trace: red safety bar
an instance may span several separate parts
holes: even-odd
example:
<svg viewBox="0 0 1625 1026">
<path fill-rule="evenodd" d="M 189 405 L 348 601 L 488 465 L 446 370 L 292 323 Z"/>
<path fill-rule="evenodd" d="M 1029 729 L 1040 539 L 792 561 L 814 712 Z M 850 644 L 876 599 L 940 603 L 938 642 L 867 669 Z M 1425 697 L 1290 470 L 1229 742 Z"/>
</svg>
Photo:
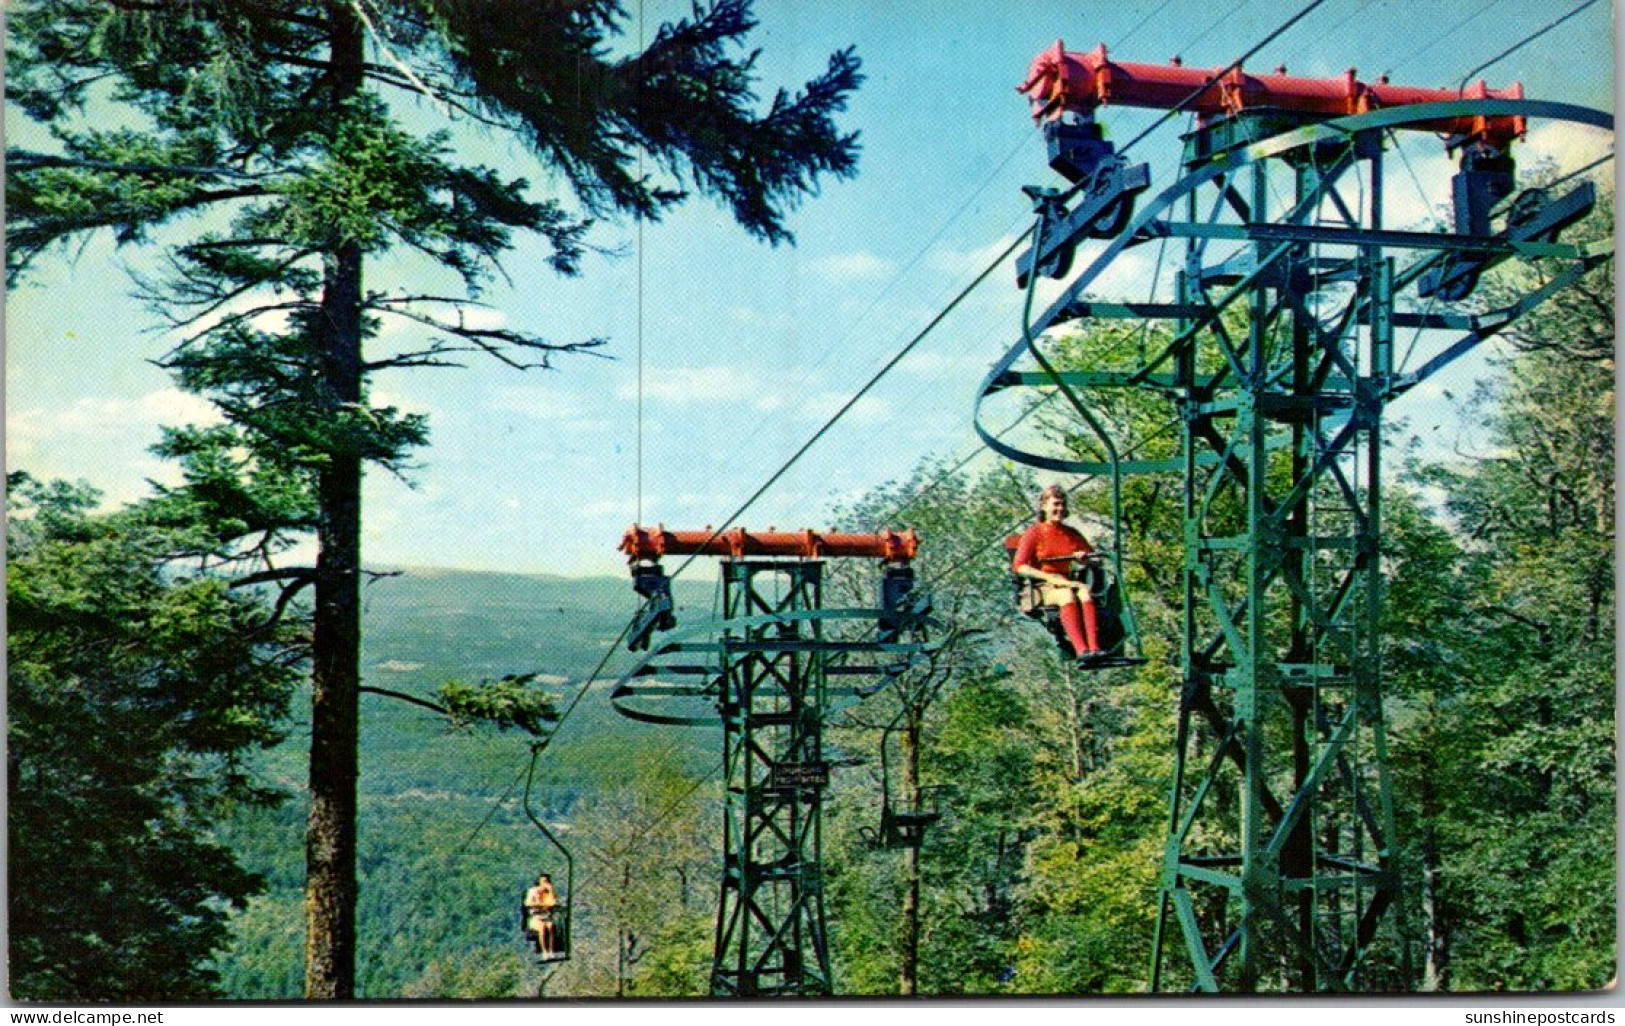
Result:
<svg viewBox="0 0 1625 1026">
<path fill-rule="evenodd" d="M 1250 75 L 1242 70 L 1184 68 L 1177 60 L 1166 66 L 1109 61 L 1104 43 L 1089 53 L 1068 52 L 1060 40 L 1036 57 L 1018 91 L 1030 96 L 1035 120 L 1056 116 L 1065 110 L 1091 113 L 1098 107 L 1111 104 L 1162 109 L 1186 108 L 1205 118 L 1228 115 L 1262 107 L 1279 108 L 1334 117 L 1415 104 L 1466 99 L 1523 99 L 1521 82 L 1505 90 L 1489 90 L 1482 80 L 1462 91 L 1390 85 L 1385 76 L 1374 83 L 1359 82 L 1350 68 L 1342 78 L 1316 79 L 1286 75 L 1284 67 L 1267 76 Z M 1466 140 L 1476 140 L 1501 149 L 1525 133 L 1525 118 L 1510 116 L 1449 118 L 1406 126 Z"/>
<path fill-rule="evenodd" d="M 918 553 L 919 538 L 912 529 L 901 532 L 883 530 L 873 534 L 835 534 L 805 530 L 798 532 L 750 532 L 742 528 L 716 534 L 711 531 L 668 531 L 662 526 L 651 530 L 634 525 L 624 535 L 618 548 L 632 560 L 657 559 L 665 555 L 705 554 L 738 558 L 746 556 L 788 556 L 804 558 L 866 557 L 898 562 L 910 561 Z"/>
</svg>

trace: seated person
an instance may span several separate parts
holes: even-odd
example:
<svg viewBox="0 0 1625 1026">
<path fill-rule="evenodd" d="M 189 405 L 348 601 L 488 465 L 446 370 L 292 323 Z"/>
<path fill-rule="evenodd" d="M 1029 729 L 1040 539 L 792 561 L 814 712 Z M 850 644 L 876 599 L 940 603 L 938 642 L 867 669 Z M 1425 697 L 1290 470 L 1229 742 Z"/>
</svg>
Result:
<svg viewBox="0 0 1625 1026">
<path fill-rule="evenodd" d="M 555 935 L 554 912 L 559 902 L 548 873 L 541 873 L 536 884 L 526 892 L 524 902 L 526 931 L 533 939 L 538 953 L 545 957 L 551 957 L 555 952 Z"/>
<path fill-rule="evenodd" d="M 1068 510 L 1067 495 L 1057 484 L 1043 489 L 1038 502 L 1038 521 L 1021 536 L 1012 563 L 1012 573 L 1035 580 L 1042 604 L 1057 607 L 1061 624 L 1080 662 L 1092 661 L 1100 656 L 1096 608 L 1087 585 L 1069 577 L 1073 563 L 1092 555 L 1094 550 L 1080 532 L 1064 523 Z"/>
</svg>

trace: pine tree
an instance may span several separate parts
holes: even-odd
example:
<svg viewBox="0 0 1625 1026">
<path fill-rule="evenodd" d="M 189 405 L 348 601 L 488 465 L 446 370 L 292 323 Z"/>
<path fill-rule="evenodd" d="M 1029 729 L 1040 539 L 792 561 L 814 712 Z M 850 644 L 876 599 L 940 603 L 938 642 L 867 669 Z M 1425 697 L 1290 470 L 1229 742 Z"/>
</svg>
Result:
<svg viewBox="0 0 1625 1026">
<path fill-rule="evenodd" d="M 560 341 L 504 328 L 484 328 L 466 314 L 519 232 L 545 238 L 556 273 L 578 274 L 593 218 L 620 215 L 655 220 L 694 191 L 722 202 L 747 233 L 773 244 L 792 241 L 785 214 L 826 176 L 847 177 L 856 169 L 857 140 L 832 121 L 860 80 L 856 57 L 842 50 L 796 95 L 780 91 L 759 111 L 752 54 L 738 50 L 754 26 L 749 0 L 713 0 L 659 29 L 641 49 L 621 45 L 628 15 L 614 0 L 514 4 L 491 0 L 206 0 L 179 4 L 132 0 L 21 0 L 9 7 L 9 99 L 52 133 L 54 152 L 8 152 L 8 280 L 16 282 L 43 253 L 99 230 L 161 252 L 165 270 L 142 283 L 148 297 L 186 339 L 164 360 L 186 388 L 214 399 L 228 421 L 205 441 L 219 451 L 247 449 L 313 495 L 317 557 L 312 567 L 262 567 L 260 578 L 313 596 L 311 814 L 307 840 L 307 996 L 344 998 L 355 995 L 355 853 L 363 468 L 400 472 L 426 437 L 425 418 L 370 401 L 368 381 L 383 368 L 449 366 L 466 354 L 484 354 L 517 367 L 548 366 L 556 355 L 596 349 L 604 340 Z M 402 126 L 401 105 L 424 98 L 443 116 L 514 135 L 569 186 L 568 195 L 537 197 L 527 181 L 459 161 L 446 130 L 420 136 Z M 370 287 L 371 262 L 394 251 L 414 251 L 461 276 L 461 295 Z M 417 348 L 378 352 L 380 326 L 393 319 L 418 323 L 430 338 Z"/>
</svg>

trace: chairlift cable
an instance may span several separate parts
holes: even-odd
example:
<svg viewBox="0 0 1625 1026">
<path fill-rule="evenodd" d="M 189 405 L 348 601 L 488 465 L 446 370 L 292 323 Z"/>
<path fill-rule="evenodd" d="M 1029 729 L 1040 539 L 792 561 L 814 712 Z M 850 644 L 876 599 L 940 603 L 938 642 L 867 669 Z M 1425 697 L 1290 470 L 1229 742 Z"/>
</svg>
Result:
<svg viewBox="0 0 1625 1026">
<path fill-rule="evenodd" d="M 644 311 L 645 289 L 645 221 L 640 217 L 636 219 L 636 363 L 636 485 L 635 522 L 642 523 L 644 472 Z M 644 4 L 639 1 L 637 17 L 637 52 L 642 53 L 644 48 Z M 642 146 L 637 148 L 637 181 L 644 181 L 643 163 L 644 155 Z M 638 79 L 640 92 L 643 79 Z"/>
<path fill-rule="evenodd" d="M 1036 123 L 1031 130 L 1020 139 L 1016 145 L 962 201 L 921 248 L 892 278 L 880 291 L 857 319 L 860 323 L 891 291 L 908 271 L 912 270 L 941 238 L 947 230 L 1020 152 L 1038 130 Z M 1114 42 L 1112 46 L 1119 46 L 1126 42 L 1150 21 L 1175 1 L 1164 1 Z M 1218 26 L 1216 22 L 1195 39 L 1190 46 L 1204 39 Z M 823 364 L 823 358 L 813 366 L 812 371 L 818 370 Z"/>
<path fill-rule="evenodd" d="M 607 864 L 611 864 L 616 860 L 638 851 L 642 845 L 646 844 L 655 828 L 668 819 L 697 791 L 712 780 L 725 768 L 725 764 L 719 761 L 714 767 L 693 782 L 691 786 L 661 809 L 643 830 L 622 847 L 606 853 L 596 850 L 591 850 L 587 853 Z"/>
<path fill-rule="evenodd" d="M 1025 510 L 996 534 L 991 535 L 972 550 L 978 552 L 988 550 L 1030 521 L 1032 512 Z M 922 584 L 926 590 L 932 590 L 939 584 L 957 577 L 973 567 L 974 563 L 968 560 L 943 569 L 937 576 L 927 578 Z M 1156 432 L 1141 439 L 1137 445 L 1128 451 L 1128 456 L 1134 456 L 1143 446 L 1172 433 L 1179 422 L 1175 420 Z M 1096 480 L 1100 474 L 1081 475 L 1079 479 L 1068 491 L 1069 497 L 1074 497 L 1087 485 Z"/>
<path fill-rule="evenodd" d="M 985 447 L 979 447 L 956 463 L 952 468 L 935 478 L 904 503 L 891 517 L 898 516 L 955 473 L 962 469 L 977 457 Z M 1221 71 L 1220 75 L 1238 66 L 1309 13 L 1324 0 L 1315 0 L 1315 2 L 1284 23 Z M 1208 84 L 1183 99 L 1160 119 L 1123 147 L 1121 153 L 1126 151 L 1208 89 Z M 1054 398 L 1053 392 L 1038 400 L 1021 413 L 1012 424 L 1000 431 L 997 437 L 1001 437 L 1031 414 L 1038 407 Z M 1166 0 L 1163 4 L 1144 18 L 1119 40 L 1119 44 L 1131 36 L 1148 21 L 1168 5 L 1171 0 Z M 1168 241 L 1165 237 L 1159 246 L 1157 262 L 1152 285 L 1153 295 L 1160 272 Z M 1189 44 L 1194 46 L 1211 33 L 1217 22 Z M 1371 5 L 1369 1 L 1354 12 L 1355 14 Z M 1150 332 L 1149 322 L 1144 331 Z M 1341 24 L 1345 24 L 1350 18 L 1345 18 Z"/>
<path fill-rule="evenodd" d="M 573 931 L 574 857 L 532 807 L 532 798 L 535 773 L 541 752 L 548 746 L 550 738 L 544 738 L 532 743 L 530 760 L 527 769 L 522 806 L 527 817 L 565 860 L 565 884 L 562 899 L 557 901 L 556 909 L 562 909 L 562 924 L 549 919 L 543 922 L 553 925 L 552 943 L 554 947 L 543 950 L 543 960 L 549 962 L 569 960 Z M 538 948 L 543 947 L 538 933 Z"/>
<path fill-rule="evenodd" d="M 990 274 L 1016 251 L 1031 233 L 1031 229 L 1021 234 L 1007 246 L 924 327 L 861 387 L 783 464 L 741 505 L 713 530 L 707 541 L 698 548 L 702 551 L 726 530 L 764 494 L 889 372 L 893 369 L 986 279 Z M 667 576 L 673 580 L 698 558 L 700 553 L 696 551 Z"/>
<path fill-rule="evenodd" d="M 1089 409 L 1081 402 L 1076 393 L 1064 380 L 1038 347 L 1032 328 L 1032 307 L 1039 275 L 1036 267 L 1029 277 L 1022 310 L 1023 339 L 1032 356 L 1104 446 L 1111 471 L 1112 562 L 1126 633 L 1134 640 L 1136 651 L 1139 645 L 1138 632 L 1131 604 L 1123 597 L 1124 587 L 1122 551 L 1124 533 L 1121 514 L 1122 496 L 1122 473 L 1120 456 L 1109 434 Z M 1042 252 L 1044 219 L 1042 215 L 1034 225 L 1033 253 Z"/>
<path fill-rule="evenodd" d="M 975 459 L 989 451 L 986 446 L 978 443 L 963 457 L 947 470 L 935 477 L 884 519 L 897 520 L 908 510 L 952 476 L 962 470 Z M 996 433 L 995 437 L 1001 439 L 1039 409 L 1050 402 L 1060 393 L 1056 391 L 1051 391 L 1034 400 L 1008 425 Z M 1154 301 L 1162 270 L 1169 240 L 1165 237 L 1159 241 L 1156 260 L 1148 293 L 1147 301 Z M 1141 333 L 1143 346 L 1152 326 L 1149 320 Z"/>
<path fill-rule="evenodd" d="M 1017 141 L 1015 145 L 974 188 L 970 190 L 915 254 L 902 265 L 879 290 L 853 321 L 853 325 L 861 325 L 895 291 L 906 275 L 917 267 L 954 224 L 1022 151 L 1040 130 L 1035 124 Z M 802 368 L 798 371 L 803 379 L 809 378 L 824 367 L 832 353 L 842 347 L 838 344 L 826 347 L 822 355 L 809 367 Z M 756 435 L 767 421 L 764 417 L 748 435 Z"/>
<path fill-rule="evenodd" d="M 1032 233 L 1030 229 L 1020 235 L 965 287 L 919 332 L 882 367 L 783 464 L 713 532 L 706 545 L 715 540 L 757 501 L 867 393 L 926 337 L 1026 239 Z M 1219 73 L 1235 68 L 1323 4 L 1326 0 L 1314 0 L 1309 5 L 1287 20 Z M 629 623 L 612 644 L 605 656 L 561 716 L 554 729 L 568 717 L 631 628 Z M 1124 146 L 1120 152 L 1125 152 L 1207 90 L 1211 85 L 1203 85 Z M 1518 48 L 1597 1 L 1587 0 L 1579 8 L 1519 43 Z M 936 580 L 944 580 L 965 570 L 969 564 L 962 564 L 948 570 Z M 698 556 L 692 555 L 669 576 L 673 579 L 683 572 Z M 1611 154 L 1574 173 L 1578 174 L 1611 159 Z M 1089 475 L 1080 485 L 1099 475 Z M 1494 59 L 1496 61 L 1509 54 L 1510 50 Z M 688 794 L 700 787 L 697 783 Z M 1155 435 L 1143 440 L 1148 443 Z M 1025 521 L 1024 515 L 1017 525 Z"/>
<path fill-rule="evenodd" d="M 951 300 L 883 366 L 748 498 L 716 528 L 701 549 L 705 548 L 726 530 L 764 494 L 866 394 L 925 338 L 939 326 L 946 317 L 1033 233 L 1030 228 L 1015 239 Z M 1311 0 L 1310 4 L 1280 25 L 1222 71 L 1236 67 L 1327 1 Z M 1210 86 L 1205 85 L 1187 97 L 1144 132 L 1122 148 L 1123 153 L 1193 100 L 1201 96 Z M 673 580 L 698 558 L 698 553 L 691 555 L 667 577 Z"/>
<path fill-rule="evenodd" d="M 1211 81 L 1186 96 L 1120 149 L 1119 153 L 1125 153 L 1170 119 L 1185 109 L 1186 105 L 1201 97 L 1228 72 L 1242 66 L 1244 62 L 1327 1 L 1313 0 L 1307 6 L 1283 23 L 1235 60 L 1217 72 Z"/>
<path fill-rule="evenodd" d="M 456 861 L 468 848 L 495 816 L 507 803 L 525 774 L 525 770 L 521 769 L 514 777 L 505 791 L 492 805 L 490 809 L 481 821 L 450 856 L 450 861 Z"/>
<path fill-rule="evenodd" d="M 1527 36 L 1491 59 L 1474 68 L 1463 76 L 1457 88 L 1458 94 L 1465 90 L 1468 81 L 1475 75 L 1489 68 L 1536 39 L 1557 27 L 1595 4 L 1599 0 L 1585 0 L 1570 11 Z"/>
<path fill-rule="evenodd" d="M 714 540 L 763 495 L 871 389 L 939 325 L 947 315 L 951 312 L 1001 264 L 1006 260 L 1034 229 L 1029 229 L 1016 239 L 945 306 L 939 313 L 878 371 L 805 443 L 714 532 L 710 540 Z M 611 644 L 605 654 L 555 722 L 547 737 L 533 744 L 529 764 L 523 775 L 526 779 L 525 801 L 526 813 L 562 852 L 563 847 L 532 811 L 530 802 L 535 769 L 541 753 L 576 707 L 617 650 L 632 626 L 629 622 Z M 637 316 L 638 374 L 637 497 L 639 519 L 642 511 L 643 437 L 643 298 L 644 293 L 643 264 L 643 224 L 638 224 L 638 250 L 637 269 L 639 298 Z M 1031 338 L 1030 323 L 1032 289 L 1030 284 L 1024 311 L 1024 330 L 1028 345 L 1062 391 L 1102 438 L 1115 465 L 1117 459 L 1114 446 L 1098 424 L 1055 373 L 1037 350 Z M 1463 88 L 1472 75 L 1486 69 L 1595 4 L 1597 0 L 1586 0 L 1577 7 L 1471 71 L 1463 79 Z M 1232 70 L 1326 1 L 1315 0 L 1310 5 L 1289 19 L 1221 72 Z M 667 805 L 642 833 L 644 837 L 668 817 L 695 792 L 716 775 L 720 765 L 698 780 L 687 790 Z M 1123 147 L 1123 153 L 1143 139 L 1152 131 L 1212 86 L 1205 85 L 1183 100 L 1155 123 Z M 454 857 L 466 849 L 505 803 L 517 784 L 517 775 L 505 794 L 457 850 Z M 1609 153 L 1566 175 L 1557 181 L 1566 181 L 1613 159 L 1613 154 Z M 1010 430 L 1051 397 L 1052 393 L 1044 399 L 1032 404 L 1005 431 Z M 1121 582 L 1120 524 L 1118 524 L 1114 555 Z M 602 860 L 621 856 L 636 849 L 636 843 L 632 847 L 621 849 L 607 857 L 598 852 L 591 853 Z M 943 580 L 962 572 L 970 564 L 961 564 L 950 569 L 936 580 Z M 691 556 L 669 576 L 677 577 L 697 556 Z M 1114 489 L 1114 520 L 1121 495 Z M 967 199 L 949 220 L 950 224 L 971 200 Z M 1098 475 L 1090 475 L 1074 487 L 1073 491 Z M 926 248 L 935 241 L 947 226 L 946 222 Z M 968 458 L 953 469 L 956 471 L 968 463 Z M 985 182 L 972 195 L 971 199 L 986 186 Z M 908 503 L 916 501 L 923 495 L 923 491 Z M 1141 441 L 1146 442 L 1158 436 L 1153 435 Z M 940 483 L 940 477 L 926 491 Z M 1016 524 L 1026 520 L 1024 515 Z M 995 174 L 1003 168 L 1002 163 Z"/>
<path fill-rule="evenodd" d="M 1390 76 L 1399 69 L 1406 66 L 1418 57 L 1432 50 L 1469 23 L 1480 18 L 1493 8 L 1506 0 L 1490 0 L 1490 2 L 1469 12 L 1466 16 L 1448 28 L 1436 34 L 1430 34 L 1428 42 L 1400 59 L 1379 74 L 1383 77 Z"/>
<path fill-rule="evenodd" d="M 1188 41 L 1176 46 L 1172 51 L 1174 55 L 1182 56 L 1190 52 L 1214 33 L 1220 26 L 1231 23 L 1233 18 L 1241 9 L 1247 5 L 1248 0 L 1234 0 L 1230 7 L 1221 13 L 1207 26 Z"/>
<path fill-rule="evenodd" d="M 1163 2 L 1143 17 L 1131 28 L 1113 43 L 1114 47 L 1123 45 L 1154 18 L 1161 14 L 1174 0 L 1163 0 Z"/>
<path fill-rule="evenodd" d="M 1242 65 L 1245 61 L 1301 20 L 1314 10 L 1325 2 L 1325 0 L 1314 0 L 1310 4 L 1293 16 L 1288 19 L 1248 50 L 1230 64 L 1220 71 L 1216 77 L 1221 76 L 1226 72 Z M 1180 111 L 1193 100 L 1199 97 L 1211 87 L 1210 83 L 1193 92 L 1164 114 L 1157 122 L 1150 126 L 1133 139 L 1123 146 L 1121 152 L 1125 152 L 1134 145 L 1141 141 L 1155 129 Z M 940 475 L 912 498 L 905 503 L 900 509 L 906 509 L 932 489 L 936 487 L 949 476 L 965 466 L 976 456 L 975 452 L 958 463 L 950 470 L 947 473 Z M 1514 50 L 1542 34 L 1576 14 L 1581 10 L 1594 4 L 1597 0 L 1587 0 L 1580 7 L 1535 33 L 1512 48 Z M 1026 418 L 1033 410 L 1053 396 L 1054 392 L 1028 407 L 1017 419 L 1017 423 Z M 1612 158 L 1612 154 L 1608 154 L 1583 168 L 1570 174 L 1572 175 L 1578 174 L 1590 169 Z M 1513 50 L 1510 50 L 1499 56 L 1472 72 L 1469 73 L 1469 77 L 1478 70 L 1482 70 L 1509 54 Z M 747 505 L 733 515 L 736 519 L 749 504 L 754 502 L 759 496 L 761 492 L 759 492 L 746 502 Z M 1009 254 L 1006 251 L 995 263 L 1001 262 Z M 988 272 L 986 271 L 978 278 L 977 283 L 980 283 L 981 277 L 985 277 Z M 963 567 L 953 569 L 950 573 L 957 573 Z M 889 370 L 892 364 L 888 364 L 882 371 Z M 956 297 L 955 304 L 963 296 L 963 292 L 960 297 Z M 788 463 L 785 468 L 781 468 L 780 474 L 782 474 L 784 469 L 788 469 Z M 796 457 L 792 457 L 792 462 L 801 454 L 798 452 Z M 1063 390 L 1071 391 L 1063 385 Z M 1159 266 L 1162 257 L 1159 253 Z M 825 430 L 831 425 L 826 423 Z M 937 323 L 933 320 L 932 328 Z M 1004 430 L 1008 431 L 1014 424 Z M 760 491 L 766 491 L 766 486 Z M 1076 400 L 1072 399 L 1076 407 Z M 775 475 L 774 480 L 776 480 L 778 475 Z M 725 524 L 723 529 L 729 526 Z M 991 271 L 991 266 L 987 271 Z M 819 436 L 815 436 L 814 441 Z M 1407 157 L 1407 166 L 1409 166 Z M 820 435 L 824 432 L 821 430 Z M 770 480 L 769 485 L 773 482 Z M 1458 24 L 1457 28 L 1461 27 Z M 802 451 L 805 451 L 805 446 Z M 685 562 L 684 566 L 688 565 Z"/>
</svg>

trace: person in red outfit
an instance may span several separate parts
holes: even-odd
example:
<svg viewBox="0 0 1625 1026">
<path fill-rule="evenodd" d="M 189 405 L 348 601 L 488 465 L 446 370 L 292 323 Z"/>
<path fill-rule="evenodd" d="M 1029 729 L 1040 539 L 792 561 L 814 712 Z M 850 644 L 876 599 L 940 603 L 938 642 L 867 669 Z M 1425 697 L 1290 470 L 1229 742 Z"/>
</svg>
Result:
<svg viewBox="0 0 1625 1026">
<path fill-rule="evenodd" d="M 1058 607 L 1061 624 L 1080 661 L 1088 661 L 1098 656 L 1096 608 L 1087 585 L 1067 576 L 1074 562 L 1090 556 L 1095 551 L 1081 533 L 1063 522 L 1069 512 L 1066 494 L 1057 484 L 1043 489 L 1038 501 L 1038 521 L 1023 534 L 1017 546 L 1012 564 L 1013 573 L 1036 580 L 1041 600 L 1045 605 Z"/>
</svg>

